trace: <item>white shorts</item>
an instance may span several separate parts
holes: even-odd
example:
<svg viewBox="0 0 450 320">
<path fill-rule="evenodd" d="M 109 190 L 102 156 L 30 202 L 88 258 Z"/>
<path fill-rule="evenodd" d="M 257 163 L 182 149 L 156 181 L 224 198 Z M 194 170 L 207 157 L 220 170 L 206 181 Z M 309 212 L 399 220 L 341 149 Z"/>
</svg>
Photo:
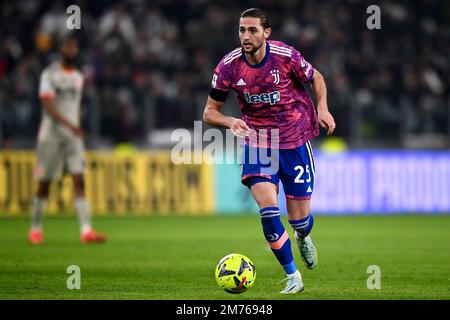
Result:
<svg viewBox="0 0 450 320">
<path fill-rule="evenodd" d="M 63 173 L 76 174 L 80 174 L 84 173 L 85 163 L 85 151 L 83 142 L 80 138 L 64 139 L 53 137 L 48 138 L 38 142 L 37 149 L 37 154 L 36 165 L 34 171 L 34 177 L 39 181 L 48 181 L 60 179 Z"/>
</svg>

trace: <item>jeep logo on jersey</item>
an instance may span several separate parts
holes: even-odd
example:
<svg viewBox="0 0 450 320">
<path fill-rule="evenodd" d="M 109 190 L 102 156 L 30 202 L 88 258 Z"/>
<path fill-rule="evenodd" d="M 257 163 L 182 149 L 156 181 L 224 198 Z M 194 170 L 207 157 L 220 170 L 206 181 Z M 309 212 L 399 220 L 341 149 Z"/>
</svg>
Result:
<svg viewBox="0 0 450 320">
<path fill-rule="evenodd" d="M 272 105 L 280 101 L 280 94 L 279 90 L 274 92 L 258 94 L 254 94 L 252 95 L 247 92 L 244 92 L 244 96 L 247 103 L 257 104 L 260 103 L 269 103 Z"/>
</svg>

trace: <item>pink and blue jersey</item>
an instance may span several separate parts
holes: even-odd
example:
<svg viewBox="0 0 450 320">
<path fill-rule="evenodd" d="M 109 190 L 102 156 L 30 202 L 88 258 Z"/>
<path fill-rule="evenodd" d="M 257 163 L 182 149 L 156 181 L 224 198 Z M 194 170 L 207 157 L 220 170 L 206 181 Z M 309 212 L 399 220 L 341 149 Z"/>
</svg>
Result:
<svg viewBox="0 0 450 320">
<path fill-rule="evenodd" d="M 237 97 L 242 113 L 242 118 L 250 128 L 258 132 L 263 129 L 268 130 L 279 129 L 279 149 L 293 149 L 302 145 L 319 134 L 319 130 L 317 118 L 313 103 L 302 84 L 310 81 L 313 77 L 314 69 L 310 63 L 306 61 L 299 51 L 279 41 L 268 40 L 266 44 L 266 54 L 262 62 L 254 66 L 248 63 L 240 47 L 232 51 L 223 58 L 216 68 L 212 80 L 212 88 L 220 91 L 227 92 L 231 89 L 237 93 Z M 270 146 L 270 134 L 267 142 Z"/>
</svg>

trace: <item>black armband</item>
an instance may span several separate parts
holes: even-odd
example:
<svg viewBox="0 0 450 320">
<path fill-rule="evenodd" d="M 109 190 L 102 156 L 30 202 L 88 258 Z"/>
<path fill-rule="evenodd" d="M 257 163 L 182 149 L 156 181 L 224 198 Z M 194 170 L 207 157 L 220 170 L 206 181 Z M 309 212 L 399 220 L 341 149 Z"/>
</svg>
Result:
<svg viewBox="0 0 450 320">
<path fill-rule="evenodd" d="M 226 91 L 220 90 L 213 88 L 212 87 L 209 96 L 213 99 L 217 101 L 224 102 L 225 102 L 226 98 L 227 98 L 228 92 Z"/>
</svg>

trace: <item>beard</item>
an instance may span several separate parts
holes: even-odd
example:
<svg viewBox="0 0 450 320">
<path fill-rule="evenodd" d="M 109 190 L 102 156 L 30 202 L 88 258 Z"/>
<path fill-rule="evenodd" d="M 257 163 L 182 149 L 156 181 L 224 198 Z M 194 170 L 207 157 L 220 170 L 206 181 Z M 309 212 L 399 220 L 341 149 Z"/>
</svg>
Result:
<svg viewBox="0 0 450 320">
<path fill-rule="evenodd" d="M 75 57 L 63 56 L 63 61 L 64 65 L 72 67 L 75 67 L 77 63 L 77 57 Z"/>
<path fill-rule="evenodd" d="M 241 45 L 244 52 L 248 54 L 252 55 L 261 48 L 261 47 L 263 43 L 262 41 L 260 45 L 259 43 L 259 46 L 255 47 L 252 43 L 251 46 L 252 46 L 251 49 L 247 50 L 244 48 L 244 44 Z"/>
</svg>

